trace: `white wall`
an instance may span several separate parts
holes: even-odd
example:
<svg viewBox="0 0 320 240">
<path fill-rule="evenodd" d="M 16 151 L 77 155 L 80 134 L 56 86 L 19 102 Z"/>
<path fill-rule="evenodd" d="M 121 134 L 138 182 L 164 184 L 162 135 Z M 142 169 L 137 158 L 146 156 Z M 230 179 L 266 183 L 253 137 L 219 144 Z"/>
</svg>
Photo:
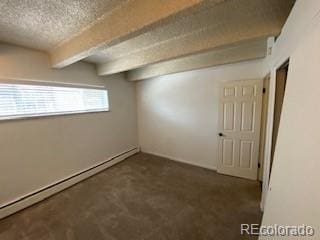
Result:
<svg viewBox="0 0 320 240">
<path fill-rule="evenodd" d="M 275 153 L 269 188 L 268 189 L 264 215 L 262 225 L 269 225 L 278 224 L 283 225 L 312 225 L 315 230 L 315 236 L 302 239 L 320 239 L 320 189 L 319 185 L 320 181 L 319 171 L 320 167 L 320 106 L 319 102 L 320 90 L 320 0 L 299 0 L 296 4 L 286 24 L 278 41 L 275 45 L 271 63 L 274 72 L 276 66 L 290 56 L 290 60 L 287 84 Z M 274 239 L 294 239 L 291 237 L 275 237 Z M 270 237 L 262 237 L 259 239 L 270 239 Z"/>
<path fill-rule="evenodd" d="M 173 159 L 213 169 L 217 168 L 217 148 L 218 116 L 219 84 L 224 81 L 263 78 L 263 60 L 251 61 L 205 69 L 174 74 L 137 82 L 137 98 L 139 141 L 142 151 L 164 156 Z"/>
<path fill-rule="evenodd" d="M 86 63 L 78 63 L 61 70 L 51 70 L 48 58 L 44 53 L 14 46 L 0 44 L 0 79 L 30 79 L 35 80 L 105 85 L 109 92 L 110 112 L 47 117 L 23 120 L 0 121 L 0 206 L 27 194 L 71 175 L 77 172 L 90 167 L 111 157 L 137 146 L 137 129 L 135 95 L 135 89 L 134 84 L 124 80 L 121 75 L 108 78 L 97 77 L 94 66 Z"/>
</svg>

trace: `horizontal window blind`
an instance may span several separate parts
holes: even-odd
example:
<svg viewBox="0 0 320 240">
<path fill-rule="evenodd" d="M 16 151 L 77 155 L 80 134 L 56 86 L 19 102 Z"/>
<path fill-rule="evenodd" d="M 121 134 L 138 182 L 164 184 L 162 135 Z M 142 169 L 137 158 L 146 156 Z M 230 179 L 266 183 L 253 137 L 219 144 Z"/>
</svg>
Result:
<svg viewBox="0 0 320 240">
<path fill-rule="evenodd" d="M 101 89 L 70 87 L 47 86 L 23 84 L 0 84 L 0 119 L 7 119 L 23 117 L 40 116 L 74 113 L 84 112 L 105 111 L 109 111 L 108 94 L 106 89 Z"/>
</svg>

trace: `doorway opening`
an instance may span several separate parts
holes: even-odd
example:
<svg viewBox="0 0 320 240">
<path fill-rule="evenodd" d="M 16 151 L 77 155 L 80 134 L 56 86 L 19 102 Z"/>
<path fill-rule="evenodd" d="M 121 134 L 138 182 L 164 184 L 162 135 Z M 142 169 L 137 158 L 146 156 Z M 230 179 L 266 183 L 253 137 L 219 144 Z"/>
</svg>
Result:
<svg viewBox="0 0 320 240">
<path fill-rule="evenodd" d="M 268 109 L 263 116 L 267 119 L 264 127 L 262 124 L 262 129 L 265 128 L 265 134 L 266 135 L 262 136 L 264 142 L 260 145 L 261 159 L 263 169 L 262 176 L 262 196 L 261 207 L 262 211 L 264 208 L 266 197 L 269 187 L 270 177 L 272 169 L 274 158 L 275 148 L 276 148 L 280 122 L 282 111 L 282 107 L 284 99 L 286 88 L 287 78 L 289 67 L 289 58 L 279 67 L 273 72 L 266 77 L 264 82 L 266 86 L 266 98 L 271 98 L 266 102 L 268 103 L 266 108 Z"/>
<path fill-rule="evenodd" d="M 270 176 L 272 169 L 273 162 L 275 150 L 279 130 L 280 118 L 281 120 L 282 107 L 285 93 L 289 64 L 289 60 L 288 60 L 276 70 L 275 95 L 274 109 L 273 122 L 272 136 L 271 149 L 270 165 L 269 172 L 269 176 Z"/>
</svg>

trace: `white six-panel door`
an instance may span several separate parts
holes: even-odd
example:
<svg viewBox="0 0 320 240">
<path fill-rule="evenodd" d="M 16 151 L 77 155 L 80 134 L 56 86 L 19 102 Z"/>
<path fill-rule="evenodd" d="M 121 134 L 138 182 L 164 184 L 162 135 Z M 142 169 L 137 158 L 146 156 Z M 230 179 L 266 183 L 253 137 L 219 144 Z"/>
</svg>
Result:
<svg viewBox="0 0 320 240">
<path fill-rule="evenodd" d="M 218 172 L 224 174 L 256 180 L 257 177 L 259 150 L 260 126 L 261 118 L 262 92 L 263 84 L 262 80 L 243 80 L 225 83 L 221 86 L 219 110 L 219 128 L 220 130 L 218 134 L 219 141 L 218 152 L 218 157 L 219 161 L 218 166 Z"/>
</svg>

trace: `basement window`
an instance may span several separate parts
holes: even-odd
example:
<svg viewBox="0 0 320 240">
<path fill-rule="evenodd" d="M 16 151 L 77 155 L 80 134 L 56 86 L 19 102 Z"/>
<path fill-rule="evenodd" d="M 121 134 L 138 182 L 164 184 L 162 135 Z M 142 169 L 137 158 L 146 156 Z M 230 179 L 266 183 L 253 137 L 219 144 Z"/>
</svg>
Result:
<svg viewBox="0 0 320 240">
<path fill-rule="evenodd" d="M 0 120 L 25 118 L 58 115 L 75 114 L 79 113 L 98 112 L 109 111 L 108 94 L 107 90 L 101 87 L 87 87 L 64 84 L 60 86 L 56 84 L 48 84 L 44 85 L 39 83 L 31 84 L 20 83 L 16 84 L 6 83 L 0 83 Z"/>
</svg>

